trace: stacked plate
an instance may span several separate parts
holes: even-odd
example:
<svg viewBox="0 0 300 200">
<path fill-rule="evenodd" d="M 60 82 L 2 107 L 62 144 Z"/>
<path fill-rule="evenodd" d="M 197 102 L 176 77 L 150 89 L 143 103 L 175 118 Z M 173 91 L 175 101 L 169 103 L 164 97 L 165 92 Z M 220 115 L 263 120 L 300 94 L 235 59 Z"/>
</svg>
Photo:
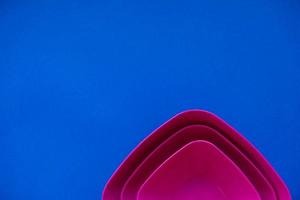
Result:
<svg viewBox="0 0 300 200">
<path fill-rule="evenodd" d="M 198 199 L 207 200 L 291 200 L 289 192 L 283 181 L 262 155 L 241 135 L 220 118 L 208 112 L 199 110 L 191 110 L 179 114 L 168 121 L 156 130 L 136 147 L 115 172 L 104 188 L 102 200 L 194 200 Z"/>
</svg>

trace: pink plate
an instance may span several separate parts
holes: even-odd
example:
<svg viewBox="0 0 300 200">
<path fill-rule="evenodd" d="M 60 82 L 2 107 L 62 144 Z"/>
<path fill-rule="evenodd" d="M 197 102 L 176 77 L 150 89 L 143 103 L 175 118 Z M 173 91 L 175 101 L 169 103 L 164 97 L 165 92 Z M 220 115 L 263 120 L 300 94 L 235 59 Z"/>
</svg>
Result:
<svg viewBox="0 0 300 200">
<path fill-rule="evenodd" d="M 202 140 L 207 141 L 213 144 L 218 148 L 236 164 L 241 170 L 249 179 L 252 184 L 253 184 L 262 200 L 275 200 L 276 197 L 271 185 L 269 183 L 256 167 L 255 167 L 249 159 L 245 156 L 232 144 L 223 136 L 215 130 L 207 126 L 201 125 L 192 125 L 184 128 L 180 130 L 171 136 L 156 148 L 138 167 L 128 179 L 123 188 L 121 195 L 121 200 L 131 200 L 136 199 L 138 191 L 140 187 L 146 180 L 156 169 L 160 165 L 174 153 L 187 144 L 193 141 L 198 140 Z"/>
<path fill-rule="evenodd" d="M 164 141 L 178 130 L 190 125 L 206 125 L 216 130 L 224 136 L 241 151 L 244 155 L 248 157 L 254 165 L 258 168 L 271 184 L 276 194 L 277 200 L 291 200 L 289 191 L 280 177 L 264 157 L 260 154 L 258 150 L 252 145 L 241 135 L 234 129 L 221 119 L 213 114 L 206 111 L 196 110 L 191 110 L 180 113 L 165 123 L 151 134 L 138 145 L 123 162 L 108 181 L 103 191 L 102 198 L 104 200 L 120 200 L 121 191 L 125 183 L 129 177 L 144 159 L 157 147 Z"/>
<path fill-rule="evenodd" d="M 204 200 L 259 200 L 260 198 L 255 189 L 243 173 L 227 156 L 214 145 L 208 141 L 198 140 L 190 143 L 185 146 L 170 157 L 160 166 L 155 171 L 143 185 L 138 195 L 138 200 L 195 200 L 199 199 Z"/>
</svg>

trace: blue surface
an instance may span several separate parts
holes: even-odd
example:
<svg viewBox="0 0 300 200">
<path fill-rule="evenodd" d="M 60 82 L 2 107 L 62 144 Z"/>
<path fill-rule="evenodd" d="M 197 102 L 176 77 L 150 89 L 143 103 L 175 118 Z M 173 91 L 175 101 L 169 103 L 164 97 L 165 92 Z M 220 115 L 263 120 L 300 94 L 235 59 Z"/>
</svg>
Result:
<svg viewBox="0 0 300 200">
<path fill-rule="evenodd" d="M 28 200 L 69 200 L 100 199 L 104 184 L 121 161 L 145 136 L 175 114 L 186 109 L 195 108 L 205 109 L 214 112 L 239 130 L 266 156 L 286 182 L 296 200 L 300 200 L 300 120 L 300 4 L 298 0 L 208 1 L 70 1 L 13 1 L 3 0 L 0 5 L 0 200 Z"/>
</svg>

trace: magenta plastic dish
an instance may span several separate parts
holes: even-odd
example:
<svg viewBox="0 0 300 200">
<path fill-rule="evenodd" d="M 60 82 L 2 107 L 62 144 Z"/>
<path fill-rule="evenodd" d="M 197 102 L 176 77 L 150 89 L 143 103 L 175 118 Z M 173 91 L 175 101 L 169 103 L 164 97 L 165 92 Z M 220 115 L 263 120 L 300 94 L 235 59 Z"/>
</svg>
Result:
<svg viewBox="0 0 300 200">
<path fill-rule="evenodd" d="M 170 157 L 161 165 L 154 172 L 143 185 L 138 194 L 138 200 L 194 200 L 198 199 L 205 200 L 261 200 L 255 189 L 240 169 L 221 151 L 214 144 L 201 140 L 200 140 L 189 143 Z"/>
<path fill-rule="evenodd" d="M 207 126 L 203 125 L 190 125 L 178 131 L 172 135 L 163 142 L 152 152 L 143 161 L 132 174 L 128 179 L 123 188 L 121 195 L 121 200 L 132 200 L 137 198 L 137 193 L 141 186 L 146 180 L 160 165 L 177 151 L 185 145 L 196 140 L 202 140 L 207 141 L 215 145 L 219 149 L 237 165 L 241 170 L 249 179 L 256 189 L 259 195 L 262 200 L 276 200 L 276 196 L 271 185 L 269 183 L 261 173 L 246 156 L 242 153 L 222 135 L 215 130 Z"/>
<path fill-rule="evenodd" d="M 277 200 L 291 200 L 290 194 L 286 186 L 280 177 L 264 157 L 247 140 L 234 129 L 221 119 L 213 114 L 206 111 L 196 110 L 191 110 L 180 113 L 165 123 L 157 129 L 138 145 L 124 161 L 114 173 L 107 183 L 103 191 L 102 198 L 104 200 L 120 200 L 121 192 L 125 183 L 129 177 L 144 159 L 157 147 L 164 141 L 177 131 L 189 125 L 206 125 L 216 130 L 230 141 L 234 145 L 259 169 L 269 182 L 275 192 Z"/>
</svg>

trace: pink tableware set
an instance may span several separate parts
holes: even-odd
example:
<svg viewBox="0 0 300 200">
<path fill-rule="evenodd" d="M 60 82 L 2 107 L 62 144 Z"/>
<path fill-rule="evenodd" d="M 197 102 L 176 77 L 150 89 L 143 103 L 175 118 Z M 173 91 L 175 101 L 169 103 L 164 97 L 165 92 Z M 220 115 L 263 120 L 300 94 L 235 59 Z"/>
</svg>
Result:
<svg viewBox="0 0 300 200">
<path fill-rule="evenodd" d="M 291 200 L 290 194 L 284 182 L 270 164 L 256 148 L 239 133 L 224 121 L 215 115 L 206 111 L 200 110 L 190 110 L 178 114 L 166 122 L 152 133 L 135 148 L 117 169 L 108 181 L 103 191 L 102 200 Z"/>
</svg>

